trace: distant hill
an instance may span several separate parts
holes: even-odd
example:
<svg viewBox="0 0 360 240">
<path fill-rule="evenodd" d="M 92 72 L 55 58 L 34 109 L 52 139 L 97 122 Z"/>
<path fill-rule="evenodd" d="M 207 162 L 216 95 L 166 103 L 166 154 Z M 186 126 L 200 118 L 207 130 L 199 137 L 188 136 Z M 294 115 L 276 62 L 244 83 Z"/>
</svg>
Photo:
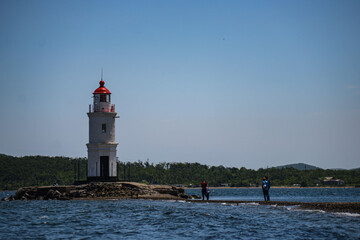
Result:
<svg viewBox="0 0 360 240">
<path fill-rule="evenodd" d="M 294 168 L 300 170 L 310 170 L 321 169 L 315 166 L 310 165 L 302 163 L 298 163 L 296 164 L 291 164 L 275 167 L 278 169 L 290 168 Z"/>
</svg>

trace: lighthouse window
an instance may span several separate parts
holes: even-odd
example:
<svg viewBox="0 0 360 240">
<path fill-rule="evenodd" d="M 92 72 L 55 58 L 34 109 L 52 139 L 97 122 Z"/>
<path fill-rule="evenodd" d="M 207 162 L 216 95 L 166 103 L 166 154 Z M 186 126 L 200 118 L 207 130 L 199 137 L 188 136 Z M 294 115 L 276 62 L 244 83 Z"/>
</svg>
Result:
<svg viewBox="0 0 360 240">
<path fill-rule="evenodd" d="M 100 97 L 100 102 L 106 102 L 107 98 L 107 95 L 103 94 L 101 94 Z"/>
<path fill-rule="evenodd" d="M 105 133 L 106 131 L 106 124 L 102 124 L 102 133 Z"/>
</svg>

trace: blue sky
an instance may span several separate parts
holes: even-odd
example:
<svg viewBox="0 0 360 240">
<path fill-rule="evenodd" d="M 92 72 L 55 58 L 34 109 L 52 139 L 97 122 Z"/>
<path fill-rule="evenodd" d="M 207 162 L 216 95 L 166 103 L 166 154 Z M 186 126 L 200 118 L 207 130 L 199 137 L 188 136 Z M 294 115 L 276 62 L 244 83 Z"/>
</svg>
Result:
<svg viewBox="0 0 360 240">
<path fill-rule="evenodd" d="M 92 101 L 92 93 L 97 87 L 103 67 L 105 85 L 112 93 L 112 100 L 120 117 L 116 124 L 116 136 L 119 161 L 182 162 L 197 162 L 208 165 L 251 168 L 255 169 L 301 162 L 325 168 L 355 168 L 360 166 L 360 1 L 115 1 L 16 1 L 0 0 L 0 79 L 1 83 L 0 106 L 0 153 L 19 156 L 38 155 L 86 157 L 88 137 L 88 106 Z"/>
</svg>

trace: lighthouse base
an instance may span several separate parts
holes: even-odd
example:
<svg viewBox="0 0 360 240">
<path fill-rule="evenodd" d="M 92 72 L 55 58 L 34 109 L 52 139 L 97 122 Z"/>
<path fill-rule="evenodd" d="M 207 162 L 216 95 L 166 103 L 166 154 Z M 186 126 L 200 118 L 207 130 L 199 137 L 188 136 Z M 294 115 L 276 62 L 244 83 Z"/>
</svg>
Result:
<svg viewBox="0 0 360 240">
<path fill-rule="evenodd" d="M 118 177 L 87 177 L 87 182 L 115 182 L 119 181 Z"/>
<path fill-rule="evenodd" d="M 87 177 L 88 181 L 108 181 L 112 182 L 117 180 L 117 162 L 116 151 L 117 143 L 87 143 L 88 151 L 88 168 Z"/>
</svg>

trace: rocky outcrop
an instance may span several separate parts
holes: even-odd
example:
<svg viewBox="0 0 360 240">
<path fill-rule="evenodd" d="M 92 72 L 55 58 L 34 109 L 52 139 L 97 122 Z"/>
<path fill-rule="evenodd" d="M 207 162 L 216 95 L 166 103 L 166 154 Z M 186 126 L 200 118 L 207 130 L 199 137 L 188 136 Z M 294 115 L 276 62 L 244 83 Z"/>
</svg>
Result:
<svg viewBox="0 0 360 240">
<path fill-rule="evenodd" d="M 18 189 L 15 195 L 11 196 L 12 197 L 2 199 L 3 201 L 20 200 L 59 200 L 82 199 L 122 199 L 129 198 L 152 199 L 189 199 L 198 198 L 198 196 L 187 196 L 183 188 L 175 187 L 164 185 L 149 185 L 131 182 L 92 182 L 90 183 L 81 185 L 59 186 L 26 187 Z"/>
</svg>

